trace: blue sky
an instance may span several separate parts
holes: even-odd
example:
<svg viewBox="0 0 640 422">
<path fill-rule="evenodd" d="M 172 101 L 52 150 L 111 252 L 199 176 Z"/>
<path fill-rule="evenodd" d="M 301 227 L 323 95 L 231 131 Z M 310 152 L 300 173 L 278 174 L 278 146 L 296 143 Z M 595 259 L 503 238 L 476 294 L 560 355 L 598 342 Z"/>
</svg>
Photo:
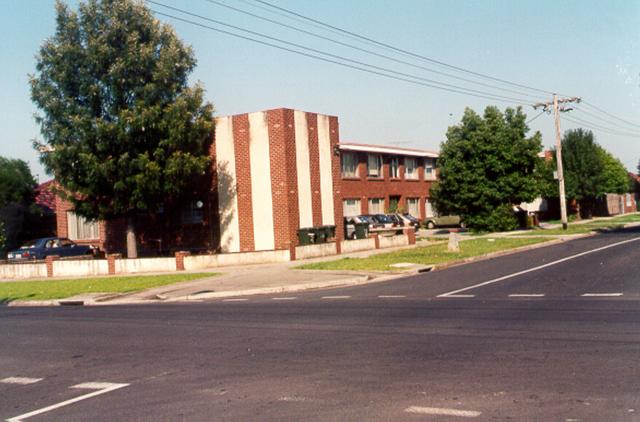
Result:
<svg viewBox="0 0 640 422">
<path fill-rule="evenodd" d="M 457 1 L 269 0 L 280 6 L 331 24 L 437 60 L 492 76 L 560 93 L 579 96 L 612 114 L 640 125 L 640 1 Z M 171 23 L 183 41 L 193 46 L 199 64 L 191 79 L 203 83 L 218 116 L 279 107 L 287 107 L 339 116 L 341 140 L 346 141 L 437 149 L 444 139 L 447 127 L 458 122 L 465 107 L 481 111 L 491 103 L 503 108 L 510 104 L 456 94 L 388 79 L 266 47 L 159 16 L 160 20 Z M 0 18 L 0 93 L 0 155 L 27 160 L 41 181 L 48 179 L 31 147 L 31 140 L 41 137 L 32 116 L 37 110 L 30 101 L 27 74 L 34 71 L 36 53 L 43 40 L 55 32 L 54 2 L 47 0 L 5 0 Z M 157 0 L 178 8 L 333 53 L 431 79 L 467 86 L 473 85 L 377 58 L 283 29 L 202 0 Z M 640 136 L 622 136 L 594 130 L 598 142 L 620 159 L 632 171 L 640 158 Z M 640 133 L 640 126 L 630 126 L 584 106 L 572 112 L 568 116 L 625 132 Z M 544 146 L 552 146 L 555 141 L 552 115 L 543 115 L 531 123 L 531 128 L 542 132 Z M 227 4 L 303 27 L 299 23 L 251 6 L 252 0 L 218 0 Z M 578 126 L 564 119 L 562 130 Z M 526 106 L 525 112 L 533 118 L 539 113 Z M 431 64 L 415 62 L 420 65 L 448 72 Z M 473 86 L 477 89 L 500 93 L 495 89 Z M 178 14 L 151 4 L 153 9 Z M 308 30 L 320 32 L 318 28 L 304 27 Z M 504 95 L 523 96 L 517 94 L 500 92 Z M 73 8 L 78 1 L 69 1 Z"/>
</svg>

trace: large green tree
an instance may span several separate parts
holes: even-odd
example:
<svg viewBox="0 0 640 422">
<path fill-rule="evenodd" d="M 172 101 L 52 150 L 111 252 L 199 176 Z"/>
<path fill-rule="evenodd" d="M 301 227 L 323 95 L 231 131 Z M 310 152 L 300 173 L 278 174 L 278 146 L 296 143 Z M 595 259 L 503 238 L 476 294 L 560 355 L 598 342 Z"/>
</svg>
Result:
<svg viewBox="0 0 640 422">
<path fill-rule="evenodd" d="M 603 164 L 603 177 L 604 181 L 601 188 L 602 194 L 609 193 L 623 194 L 632 190 L 629 174 L 623 163 L 604 148 L 600 147 L 600 153 Z"/>
<path fill-rule="evenodd" d="M 25 240 L 36 232 L 37 224 L 40 213 L 34 203 L 36 182 L 26 162 L 22 160 L 0 157 L 0 257 L 4 256 L 7 250 L 17 247 L 20 242 Z"/>
<path fill-rule="evenodd" d="M 447 132 L 447 139 L 441 146 L 441 152 L 438 161 L 439 181 L 432 190 L 431 194 L 439 213 L 456 214 L 461 216 L 469 227 L 479 230 L 507 230 L 518 226 L 513 211 L 513 206 L 536 198 L 540 192 L 539 178 L 536 170 L 542 161 L 537 155 L 542 149 L 540 133 L 527 138 L 528 128 L 525 122 L 526 116 L 520 108 L 516 109 L 509 108 L 503 113 L 496 107 L 487 107 L 482 117 L 470 109 L 466 109 L 460 124 L 450 127 Z"/>
<path fill-rule="evenodd" d="M 196 190 L 209 166 L 208 154 L 213 132 L 213 105 L 204 101 L 204 91 L 200 85 L 188 86 L 188 76 L 197 64 L 192 49 L 182 43 L 171 27 L 156 20 L 142 2 L 131 0 L 91 0 L 80 4 L 78 12 L 73 11 L 60 1 L 56 2 L 57 24 L 55 34 L 44 42 L 37 57 L 36 73 L 31 76 L 31 92 L 33 100 L 42 112 L 37 118 L 45 143 L 37 148 L 49 150 L 41 157 L 46 169 L 53 174 L 77 212 L 90 219 L 127 218 L 127 251 L 129 257 L 137 256 L 135 237 L 135 215 L 169 207 L 180 198 Z"/>
</svg>

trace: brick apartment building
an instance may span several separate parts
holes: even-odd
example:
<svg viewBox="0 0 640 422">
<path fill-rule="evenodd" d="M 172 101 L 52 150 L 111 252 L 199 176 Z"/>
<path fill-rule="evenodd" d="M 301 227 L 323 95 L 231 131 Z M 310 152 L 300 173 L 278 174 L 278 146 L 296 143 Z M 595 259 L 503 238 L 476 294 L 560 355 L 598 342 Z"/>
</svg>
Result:
<svg viewBox="0 0 640 422">
<path fill-rule="evenodd" d="M 216 122 L 215 139 L 211 150 L 213 180 L 210 188 L 197 199 L 184 204 L 181 209 L 163 210 L 162 215 L 141 215 L 137 224 L 138 240 L 142 255 L 181 249 L 206 251 L 239 252 L 270 250 L 289 250 L 298 244 L 298 228 L 336 225 L 336 237 L 344 239 L 343 215 L 386 212 L 390 209 L 403 209 L 422 219 L 432 213 L 428 200 L 430 187 L 435 178 L 435 161 L 437 153 L 429 151 L 339 142 L 338 117 L 281 108 L 271 110 L 218 118 Z M 108 252 L 124 252 L 125 222 L 89 222 L 74 214 L 68 203 L 56 198 L 57 235 L 98 246 Z"/>
</svg>

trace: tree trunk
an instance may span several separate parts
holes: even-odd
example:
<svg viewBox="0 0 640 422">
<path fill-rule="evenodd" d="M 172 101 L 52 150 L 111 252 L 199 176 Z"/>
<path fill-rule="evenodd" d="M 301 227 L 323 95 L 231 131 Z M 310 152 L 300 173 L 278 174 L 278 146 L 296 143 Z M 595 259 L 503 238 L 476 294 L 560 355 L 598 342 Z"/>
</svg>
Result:
<svg viewBox="0 0 640 422">
<path fill-rule="evenodd" d="M 136 241 L 135 226 L 134 217 L 130 215 L 127 219 L 126 237 L 127 253 L 127 258 L 137 258 L 138 256 L 137 245 Z"/>
</svg>

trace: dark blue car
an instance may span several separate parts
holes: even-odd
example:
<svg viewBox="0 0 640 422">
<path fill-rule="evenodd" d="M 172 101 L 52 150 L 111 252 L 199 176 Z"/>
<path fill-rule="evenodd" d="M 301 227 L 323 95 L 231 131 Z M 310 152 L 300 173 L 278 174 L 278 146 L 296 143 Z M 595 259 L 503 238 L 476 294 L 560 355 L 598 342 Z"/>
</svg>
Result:
<svg viewBox="0 0 640 422">
<path fill-rule="evenodd" d="M 63 257 L 91 255 L 95 257 L 97 250 L 95 247 L 88 245 L 79 245 L 66 238 L 50 237 L 38 239 L 28 242 L 16 250 L 10 251 L 7 258 L 11 261 L 22 260 L 28 260 L 35 259 L 40 260 L 44 259 L 48 256 L 53 255 Z"/>
</svg>

